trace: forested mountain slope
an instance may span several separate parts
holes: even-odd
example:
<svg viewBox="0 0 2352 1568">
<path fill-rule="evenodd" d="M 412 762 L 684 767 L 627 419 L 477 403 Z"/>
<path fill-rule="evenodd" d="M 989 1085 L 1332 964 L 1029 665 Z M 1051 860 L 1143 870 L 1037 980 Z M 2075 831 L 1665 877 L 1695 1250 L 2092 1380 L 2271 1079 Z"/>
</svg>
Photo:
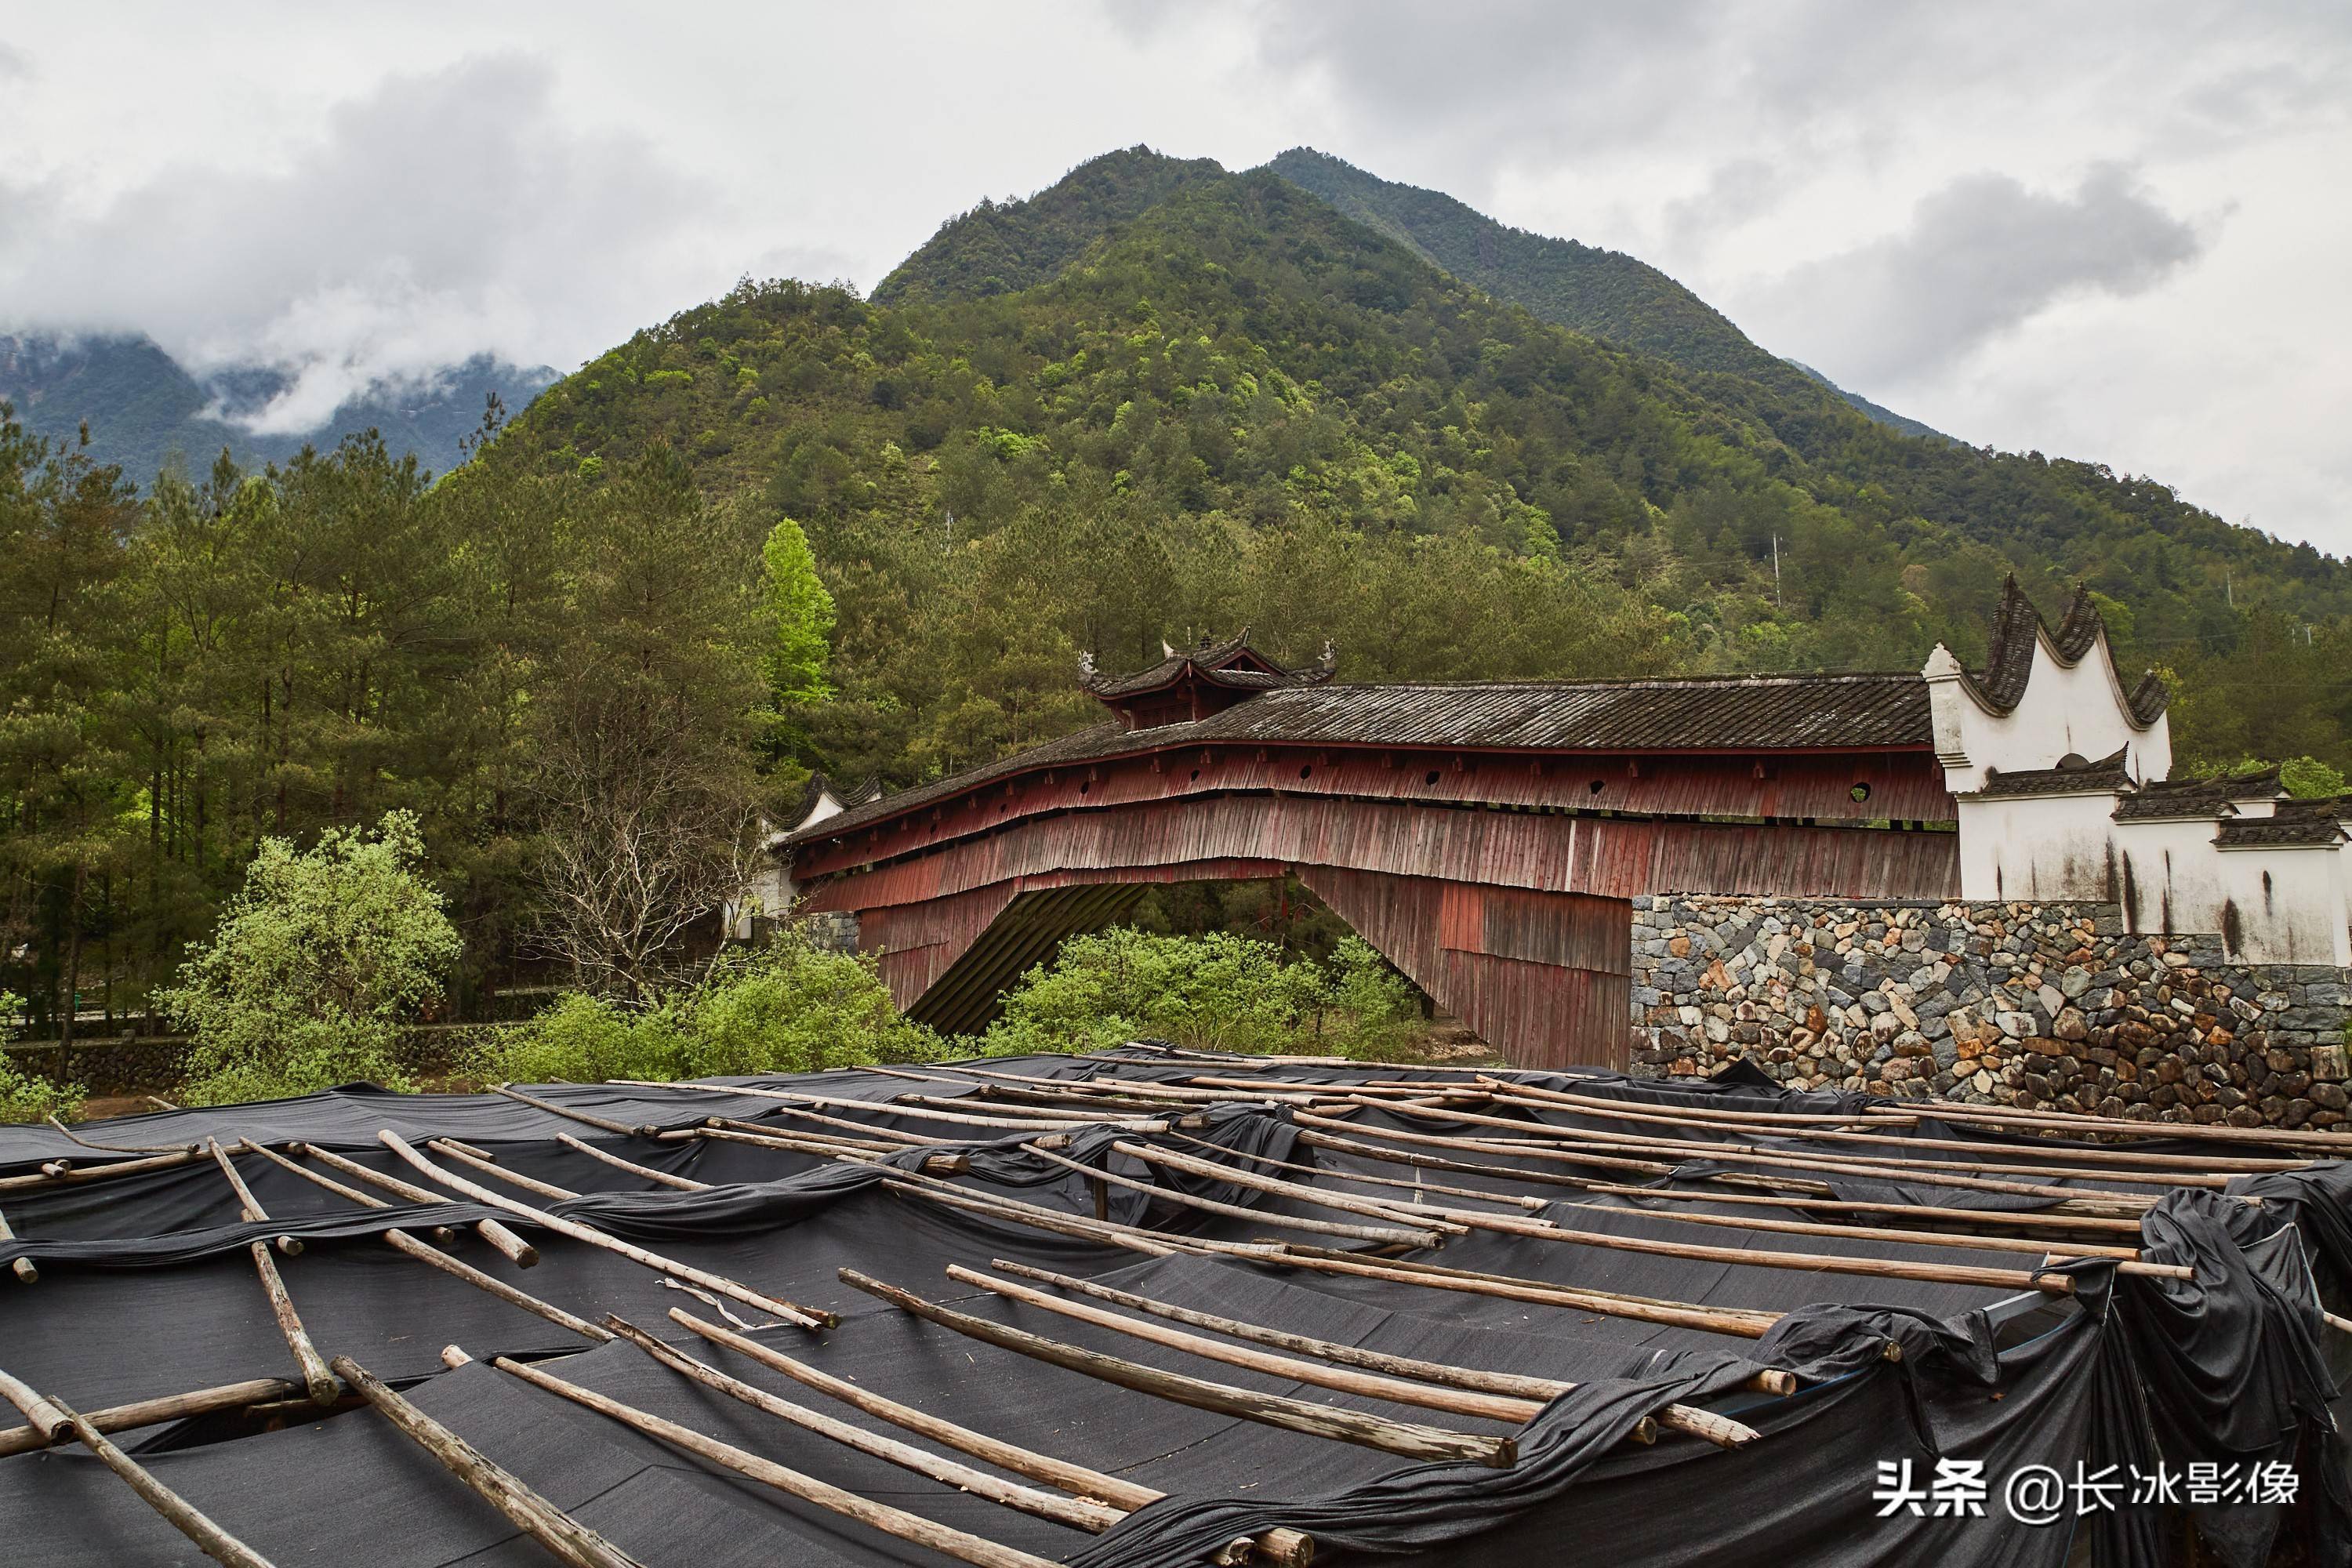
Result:
<svg viewBox="0 0 2352 1568">
<path fill-rule="evenodd" d="M 1688 668 L 1915 666 L 1937 639 L 1975 654 L 2002 574 L 2014 569 L 2052 602 L 2077 576 L 2116 602 L 2127 654 L 2191 670 L 2310 622 L 2315 651 L 2352 604 L 2343 564 L 2225 524 L 2155 483 L 2079 464 L 1914 438 L 1873 423 L 1791 367 L 1768 379 L 1690 369 L 1612 348 L 1462 283 L 1271 172 L 1228 175 L 1134 150 L 1092 163 L 1039 197 L 954 220 L 890 281 L 895 305 L 796 284 L 750 287 L 636 336 L 546 393 L 500 447 L 499 459 L 593 473 L 658 439 L 678 445 L 711 496 L 803 522 L 837 604 L 836 701 L 813 721 L 810 746 L 835 767 L 905 780 L 977 761 L 1087 719 L 1068 675 L 1081 648 L 1112 668 L 1145 662 L 1160 643 L 1249 624 L 1296 655 L 1335 635 L 1349 676 L 1437 679 Z M 2256 744 L 2232 720 L 2211 745 Z"/>
<path fill-rule="evenodd" d="M 1921 437 L 1940 433 L 1836 386 L 1819 373 L 1767 353 L 1713 307 L 1667 275 L 1630 255 L 1536 234 L 1499 223 L 1443 193 L 1387 181 L 1311 148 L 1296 148 L 1279 155 L 1265 167 L 1356 219 L 1415 250 L 1433 265 L 1506 300 L 1524 305 L 1539 318 L 1693 370 L 1742 374 L 1787 389 L 1793 373 L 1812 379 L 1873 418 Z"/>
</svg>

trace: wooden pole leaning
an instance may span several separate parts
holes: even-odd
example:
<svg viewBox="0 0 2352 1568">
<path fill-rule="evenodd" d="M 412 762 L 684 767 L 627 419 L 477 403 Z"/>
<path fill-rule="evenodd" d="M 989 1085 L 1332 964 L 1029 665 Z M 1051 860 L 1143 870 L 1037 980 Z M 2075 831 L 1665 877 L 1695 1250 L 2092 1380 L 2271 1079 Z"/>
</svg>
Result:
<svg viewBox="0 0 2352 1568">
<path fill-rule="evenodd" d="M 1486 1153 L 1544 1159 L 1600 1168 L 1634 1168 L 1647 1173 L 1670 1174 L 1679 1164 L 1696 1162 L 1758 1165 L 1880 1182 L 1949 1187 L 2040 1197 L 2074 1205 L 2077 1212 L 2104 1214 L 2111 1217 L 2137 1215 L 2158 1199 L 1913 1168 L 1832 1156 L 1791 1156 L 1718 1144 L 1696 1144 L 1679 1141 L 1591 1135 L 1589 1139 L 1561 1138 L 1562 1130 L 1451 1109 L 1439 1115 L 1447 1120 L 1554 1135 L 1554 1140 L 1458 1139 L 1451 1145 Z M 1419 1141 L 1433 1135 L 1396 1133 L 1345 1121 L 1328 1121 L 1302 1112 L 1295 1114 L 1313 1125 L 1334 1127 L 1360 1136 Z M 1359 1109 L 1391 1109 L 1367 1100 Z"/>
<path fill-rule="evenodd" d="M 555 1116 L 604 1131 L 627 1136 L 650 1136 L 655 1130 L 643 1126 L 634 1127 L 574 1109 L 562 1106 L 520 1091 L 509 1085 L 492 1085 L 490 1092 Z"/>
<path fill-rule="evenodd" d="M 72 1436 L 131 1488 L 153 1510 L 198 1547 L 207 1556 L 229 1568 L 272 1568 L 271 1561 L 244 1543 L 157 1479 L 153 1475 L 113 1444 L 89 1421 L 58 1401 L 52 1405 L 67 1417 Z"/>
<path fill-rule="evenodd" d="M 154 1172 L 191 1163 L 206 1157 L 201 1145 L 192 1145 L 168 1153 L 104 1164 L 76 1166 L 51 1162 L 58 1168 L 18 1176 L 0 1177 L 0 1192 L 39 1191 Z"/>
<path fill-rule="evenodd" d="M 261 1378 L 131 1403 L 84 1413 L 84 1419 L 101 1433 L 137 1429 L 216 1411 L 306 1396 L 302 1384 L 285 1379 Z M 0 1430 L 0 1458 L 47 1447 L 70 1432 L 69 1423 L 52 1435 L 30 1425 Z"/>
<path fill-rule="evenodd" d="M 709 1191 L 713 1184 L 679 1176 L 646 1166 L 599 1149 L 568 1133 L 557 1133 L 555 1142 L 606 1164 L 668 1188 L 688 1191 Z"/>
<path fill-rule="evenodd" d="M 348 1357 L 336 1357 L 333 1368 L 379 1413 L 523 1531 L 572 1568 L 643 1568 L 636 1559 L 576 1521 L 440 1422 L 428 1415 Z"/>
<path fill-rule="evenodd" d="M 1124 1140 L 1113 1143 L 1114 1151 L 1149 1164 L 1206 1177 L 1316 1206 L 1414 1226 L 1445 1235 L 1461 1236 L 1470 1228 L 1461 1221 L 1443 1217 L 1433 1209 L 1414 1210 L 1392 1201 L 1336 1194 L 1282 1178 L 1258 1174 L 1197 1156 Z"/>
<path fill-rule="evenodd" d="M 1696 1214 L 1682 1211 L 1630 1209 L 1601 1205 L 1578 1203 L 1561 1205 L 1610 1215 L 1639 1214 L 1672 1222 L 1752 1231 L 1874 1240 L 1928 1247 L 2032 1254 L 2042 1258 L 2118 1259 L 2119 1272 L 2186 1280 L 2194 1277 L 2189 1266 L 2144 1263 L 2137 1248 L 2092 1244 L 2066 1244 L 2024 1237 L 1988 1237 L 1966 1234 Z"/>
<path fill-rule="evenodd" d="M 1386 1373 L 1324 1365 L 1215 1341 L 1068 1300 L 955 1263 L 945 1268 L 948 1278 L 1014 1301 L 1200 1357 L 1315 1386 L 1472 1417 L 1523 1426 L 1541 1412 L 1544 1402 L 1519 1395 L 1501 1394 L 1433 1384 Z"/>
<path fill-rule="evenodd" d="M 1103 1182 L 1178 1205 L 1278 1227 L 1372 1242 L 1380 1245 L 1435 1247 L 1443 1246 L 1446 1233 L 1416 1221 L 1416 1228 L 1405 1229 L 1394 1226 L 1374 1226 L 1281 1215 L 1199 1197 L 1087 1165 L 1055 1153 L 1032 1150 L 1038 1157 L 1067 1168 L 1091 1181 Z M 1382 1210 L 1383 1217 L 1395 1219 L 1393 1213 Z M 1459 1226 L 1447 1227 L 1454 1234 L 1462 1234 Z"/>
<path fill-rule="evenodd" d="M 1052 1560 L 986 1540 L 886 1504 L 877 1503 L 653 1414 L 646 1412 L 509 1358 L 499 1357 L 492 1363 L 500 1371 L 743 1477 L 845 1516 L 889 1535 L 983 1568 L 1059 1568 Z"/>
<path fill-rule="evenodd" d="M 267 1242 L 257 1240 L 249 1244 L 249 1251 L 279 1330 L 296 1361 L 310 1399 L 321 1405 L 333 1404 L 340 1394 L 333 1374 L 312 1343 L 289 1297 Z M 208 1148 L 237 1192 L 247 1220 L 265 1224 L 269 1217 L 235 1173 L 216 1140 L 207 1140 Z"/>
<path fill-rule="evenodd" d="M 1416 1459 L 1468 1461 L 1505 1468 L 1516 1462 L 1515 1441 L 1380 1417 L 1173 1373 L 1016 1330 L 948 1308 L 845 1267 L 838 1271 L 843 1282 L 952 1331 L 1106 1382 L 1176 1403 L 1302 1433 L 1356 1444 Z"/>
<path fill-rule="evenodd" d="M 2054 1157 L 2075 1162 L 2074 1168 L 2039 1164 L 2019 1167 L 2020 1173 L 2095 1166 L 2116 1166 L 2116 1173 L 2105 1179 L 2208 1185 L 2213 1173 L 2261 1173 L 2309 1168 L 2307 1160 L 2234 1157 L 2200 1158 L 2198 1172 L 2177 1173 L 2182 1157 L 2101 1148 L 2082 1148 L 2028 1143 L 2000 1144 L 1896 1132 L 1845 1130 L 1763 1128 L 1638 1109 L 1597 1109 L 1594 1097 L 1574 1096 L 1529 1087 L 1509 1090 L 1499 1086 L 1492 1097 L 1496 1102 L 1560 1110 L 1590 1119 L 1685 1128 L 1701 1127 L 1735 1133 L 1810 1142 L 1859 1143 L 1883 1147 L 1945 1150 L 2030 1162 L 2044 1162 Z"/>
<path fill-rule="evenodd" d="M 1125 1516 L 1126 1511 L 1088 1499 L 1073 1498 L 1013 1482 L 800 1405 L 712 1367 L 614 1314 L 606 1319 L 614 1332 L 671 1371 L 757 1409 L 853 1449 L 1005 1506 L 1073 1528 L 1097 1534 Z"/>
<path fill-rule="evenodd" d="M 414 1203 L 439 1205 L 448 1201 L 446 1195 L 370 1168 L 313 1144 L 296 1142 L 289 1144 L 289 1151 L 297 1157 L 310 1157 L 345 1174 Z M 474 1230 L 482 1238 L 520 1268 L 532 1268 L 538 1263 L 537 1250 L 496 1218 L 486 1218 L 475 1223 Z"/>
<path fill-rule="evenodd" d="M 396 1250 L 464 1281 L 501 1300 L 594 1342 L 607 1342 L 612 1336 L 596 1324 L 527 1293 L 419 1239 L 396 1226 L 382 1232 L 385 1243 Z M 375 1208 L 390 1207 L 386 1202 L 310 1171 L 249 1140 L 242 1140 L 244 1147 L 321 1186 L 362 1205 Z"/>
<path fill-rule="evenodd" d="M 1167 1494 L 1132 1481 L 1004 1441 L 923 1411 L 788 1357 L 761 1342 L 674 1308 L 668 1317 L 690 1331 L 811 1388 L 906 1430 L 1084 1500 L 1097 1500 L 1125 1514 L 1161 1500 Z M 1221 1563 L 1257 1561 L 1281 1568 L 1307 1568 L 1315 1552 L 1313 1539 L 1297 1530 L 1277 1527 L 1232 1542 L 1213 1560 Z"/>
<path fill-rule="evenodd" d="M 29 1258 L 18 1257 L 11 1261 L 11 1271 L 19 1281 L 28 1285 L 37 1282 L 39 1277 L 37 1268 Z M 4 1214 L 0 1214 L 0 1242 L 16 1239 L 15 1234 L 9 1226 Z"/>
<path fill-rule="evenodd" d="M 1385 1280 L 1678 1327 L 1753 1340 L 1764 1337 L 1784 1314 L 1773 1311 L 1723 1308 L 1556 1286 L 1548 1282 L 1392 1259 L 1371 1259 L 1295 1244 L 1220 1247 L 1219 1250 L 1270 1266 Z"/>
<path fill-rule="evenodd" d="M 249 1223 L 266 1223 L 269 1217 L 234 1167 L 232 1161 L 216 1138 L 208 1138 L 205 1145 L 240 1203 L 241 1218 Z M 291 1236 L 280 1235 L 273 1238 L 273 1245 L 281 1255 L 289 1257 L 299 1256 L 303 1250 L 302 1243 Z"/>
<path fill-rule="evenodd" d="M 555 1201 L 566 1201 L 583 1196 L 581 1193 L 514 1172 L 450 1140 L 438 1139 L 428 1142 L 427 1147 L 436 1153 L 499 1179 L 521 1190 Z"/>
<path fill-rule="evenodd" d="M 991 1268 L 1235 1338 L 1395 1378 L 1507 1397 L 1535 1412 L 1550 1400 L 1575 1390 L 1574 1382 L 1485 1371 L 1373 1351 L 1185 1308 L 1083 1279 L 1003 1259 L 992 1259 Z M 1707 1411 L 1677 1404 L 1664 1407 L 1654 1417 L 1660 1429 L 1682 1431 L 1726 1447 L 1742 1446 L 1759 1436 L 1751 1427 Z M 948 1272 L 961 1279 L 972 1272 L 953 1265 Z"/>
<path fill-rule="evenodd" d="M 1432 1182 L 1371 1175 L 1364 1173 L 1308 1164 L 1228 1149 L 1189 1134 L 1174 1133 L 1170 1135 L 1197 1148 L 1221 1152 L 1249 1163 L 1341 1183 L 1392 1188 L 1423 1195 L 1434 1194 L 1517 1207 L 1523 1210 L 1537 1210 L 1546 1206 L 1547 1200 L 1529 1195 L 1498 1193 Z M 1392 1199 L 1409 1213 L 1417 1205 Z"/>
<path fill-rule="evenodd" d="M 629 1244 L 585 1224 L 525 1205 L 448 1171 L 427 1159 L 396 1133 L 387 1129 L 379 1131 L 379 1140 L 419 1172 L 456 1191 L 577 1241 L 625 1257 L 645 1268 L 696 1284 L 810 1331 L 834 1326 L 837 1320 L 833 1314 L 806 1308 L 756 1291 L 733 1280 Z"/>
</svg>

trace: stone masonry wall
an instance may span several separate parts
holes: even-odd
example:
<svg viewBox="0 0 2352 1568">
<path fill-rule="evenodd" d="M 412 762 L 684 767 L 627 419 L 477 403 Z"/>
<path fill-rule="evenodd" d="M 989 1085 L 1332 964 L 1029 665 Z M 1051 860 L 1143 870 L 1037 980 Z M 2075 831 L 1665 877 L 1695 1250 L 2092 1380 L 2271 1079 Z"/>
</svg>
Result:
<svg viewBox="0 0 2352 1568">
<path fill-rule="evenodd" d="M 1633 1070 L 1651 1076 L 1709 1074 L 1740 1057 L 1790 1087 L 1833 1088 L 2168 1121 L 2326 1127 L 2347 1121 L 2347 973 L 2334 968 L 2231 966 L 2218 937 L 2129 935 L 2114 904 L 1840 903 L 1809 900 L 1654 896 L 1633 899 Z"/>
</svg>

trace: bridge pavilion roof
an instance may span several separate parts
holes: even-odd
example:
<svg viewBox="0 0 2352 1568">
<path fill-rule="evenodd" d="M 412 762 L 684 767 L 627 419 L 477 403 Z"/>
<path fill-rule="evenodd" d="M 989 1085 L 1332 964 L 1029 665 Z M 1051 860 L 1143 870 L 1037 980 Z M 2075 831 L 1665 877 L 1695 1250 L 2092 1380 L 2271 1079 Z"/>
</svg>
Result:
<svg viewBox="0 0 2352 1568">
<path fill-rule="evenodd" d="M 1116 721 L 1096 725 L 954 775 L 868 801 L 793 834 L 792 842 L 815 842 L 953 796 L 984 784 L 1032 771 L 1192 746 L 1236 744 L 1448 749 L 1529 752 L 1727 752 L 1932 751 L 1933 738 L 1927 687 L 1916 672 L 1566 681 L 1296 685 L 1253 692 L 1203 718 L 1131 730 Z"/>
</svg>

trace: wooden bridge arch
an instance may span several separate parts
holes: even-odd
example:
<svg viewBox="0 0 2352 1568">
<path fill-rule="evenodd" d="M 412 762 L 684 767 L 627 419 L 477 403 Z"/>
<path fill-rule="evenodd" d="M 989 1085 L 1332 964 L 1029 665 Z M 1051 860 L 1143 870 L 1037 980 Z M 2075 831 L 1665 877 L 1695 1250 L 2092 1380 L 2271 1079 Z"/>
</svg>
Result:
<svg viewBox="0 0 2352 1568">
<path fill-rule="evenodd" d="M 1068 934 L 1115 921 L 1153 884 L 1297 876 L 1438 1003 L 1522 1065 L 1622 1065 L 1632 1026 L 1629 898 L 1645 892 L 1800 895 L 1864 899 L 1950 898 L 1959 891 L 1955 807 L 1934 753 L 1924 682 L 1916 675 L 1433 687 L 1332 686 L 1327 666 L 1286 672 L 1236 643 L 1180 656 L 1139 676 L 1088 682 L 1118 719 L 983 768 L 812 820 L 784 841 L 803 911 L 852 911 L 893 993 L 913 1016 L 943 1029 L 973 1030 L 992 1016 L 1003 991 Z"/>
</svg>

